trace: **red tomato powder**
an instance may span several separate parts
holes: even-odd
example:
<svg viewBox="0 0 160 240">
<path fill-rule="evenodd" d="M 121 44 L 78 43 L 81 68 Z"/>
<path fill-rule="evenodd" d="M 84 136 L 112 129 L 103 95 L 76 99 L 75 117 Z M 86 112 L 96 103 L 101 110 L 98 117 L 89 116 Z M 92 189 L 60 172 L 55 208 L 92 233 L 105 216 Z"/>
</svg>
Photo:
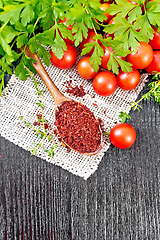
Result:
<svg viewBox="0 0 160 240">
<path fill-rule="evenodd" d="M 81 153 L 88 153 L 95 152 L 100 148 L 101 142 L 101 134 L 99 126 L 99 122 L 95 117 L 88 107 L 85 106 L 78 102 L 72 100 L 70 101 L 66 101 L 61 104 L 57 109 L 56 114 L 56 118 L 55 125 L 56 125 L 59 132 L 59 134 L 63 141 L 75 150 L 76 150 Z"/>
</svg>

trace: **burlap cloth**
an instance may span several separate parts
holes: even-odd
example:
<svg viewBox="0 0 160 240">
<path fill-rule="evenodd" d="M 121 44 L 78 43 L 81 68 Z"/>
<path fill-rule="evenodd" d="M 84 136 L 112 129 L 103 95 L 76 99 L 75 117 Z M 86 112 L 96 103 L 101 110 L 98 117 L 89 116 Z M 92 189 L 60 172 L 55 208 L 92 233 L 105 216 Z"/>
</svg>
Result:
<svg viewBox="0 0 160 240">
<path fill-rule="evenodd" d="M 96 95 L 92 87 L 92 81 L 82 79 L 78 74 L 76 67 L 77 62 L 82 57 L 78 56 L 76 64 L 71 69 L 65 70 L 58 69 L 51 64 L 49 67 L 45 67 L 48 73 L 59 89 L 66 96 L 81 102 L 90 108 L 97 118 L 100 118 L 104 123 L 104 129 L 107 133 L 116 124 L 120 122 L 119 115 L 120 111 L 124 111 L 129 107 L 129 103 L 136 100 L 138 95 L 142 89 L 147 79 L 147 74 L 142 74 L 140 84 L 132 91 L 125 91 L 119 88 L 118 87 L 115 93 L 108 97 L 103 97 Z M 32 78 L 29 78 L 24 82 L 20 80 L 13 74 L 7 86 L 0 97 L 0 129 L 1 135 L 18 146 L 27 150 L 33 147 L 33 142 L 41 142 L 36 136 L 32 129 L 26 127 L 19 117 L 21 113 L 25 120 L 33 123 L 36 119 L 36 113 L 38 113 L 36 102 L 38 102 L 39 98 L 33 85 Z M 63 168 L 77 175 L 86 179 L 97 170 L 99 164 L 104 154 L 109 147 L 110 143 L 109 139 L 105 134 L 104 137 L 103 149 L 95 156 L 84 156 L 72 150 L 68 153 L 65 147 L 56 148 L 54 157 L 50 158 L 43 148 L 40 148 L 37 153 L 37 156 Z M 48 120 L 51 127 L 51 132 L 52 134 L 55 128 L 54 124 L 55 118 L 55 107 L 53 99 L 50 93 L 38 75 L 35 75 L 36 79 L 41 82 L 40 85 L 40 90 L 44 89 L 45 91 L 42 98 L 42 102 L 45 106 L 44 113 L 44 117 Z M 82 85 L 86 93 L 84 97 L 76 97 L 66 93 L 66 82 L 72 80 L 71 86 Z M 52 147 L 53 143 L 46 141 L 43 144 L 47 150 Z M 56 135 L 54 137 L 55 141 L 60 145 Z"/>
</svg>

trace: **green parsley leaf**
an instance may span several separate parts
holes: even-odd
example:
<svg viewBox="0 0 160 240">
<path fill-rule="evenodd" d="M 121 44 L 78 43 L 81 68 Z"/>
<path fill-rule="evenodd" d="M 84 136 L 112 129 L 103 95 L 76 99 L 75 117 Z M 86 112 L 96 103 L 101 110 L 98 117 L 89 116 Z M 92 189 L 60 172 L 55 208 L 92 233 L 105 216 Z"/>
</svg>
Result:
<svg viewBox="0 0 160 240">
<path fill-rule="evenodd" d="M 94 50 L 92 55 L 91 56 L 89 61 L 91 66 L 92 66 L 96 73 L 98 71 L 99 67 L 100 63 L 101 65 L 102 57 L 104 56 L 104 52 L 102 47 L 97 43 L 99 42 L 94 42 Z"/>
<path fill-rule="evenodd" d="M 49 66 L 50 62 L 50 57 L 51 57 L 49 52 L 41 45 L 39 44 L 38 48 L 38 52 L 39 58 L 40 56 L 43 60 L 43 62 L 47 65 L 45 66 Z"/>
<path fill-rule="evenodd" d="M 19 79 L 23 80 L 22 81 L 26 80 L 29 75 L 27 70 L 24 66 L 23 62 L 21 61 L 17 66 L 15 69 L 15 75 L 19 77 Z"/>
<path fill-rule="evenodd" d="M 12 51 L 10 46 L 11 45 L 7 44 L 6 39 L 3 38 L 1 32 L 0 35 L 0 44 L 4 51 L 5 52 L 9 55 L 12 55 Z"/>
<path fill-rule="evenodd" d="M 17 37 L 17 42 L 16 45 L 17 43 L 17 48 L 21 48 L 24 44 L 27 44 L 28 38 L 28 34 L 26 31 L 25 33 L 20 35 L 20 36 Z"/>
<path fill-rule="evenodd" d="M 55 27 L 56 28 L 56 34 L 54 44 L 51 46 L 52 50 L 55 54 L 55 55 L 58 59 L 62 59 L 64 52 L 65 51 L 67 50 L 67 47 L 65 42 L 61 37 L 57 28 L 54 26 L 53 28 Z"/>
<path fill-rule="evenodd" d="M 21 22 L 24 26 L 28 25 L 26 24 L 29 23 L 34 16 L 35 12 L 34 14 L 33 8 L 31 4 L 27 4 L 25 8 L 23 10 L 20 16 L 21 18 Z"/>
<path fill-rule="evenodd" d="M 28 43 L 29 44 L 29 48 L 33 54 L 34 53 L 35 53 L 38 47 L 37 40 L 36 42 L 36 37 L 35 36 L 31 38 Z"/>
<path fill-rule="evenodd" d="M 9 4 L 3 7 L 3 11 L 0 16 L 0 20 L 3 22 L 7 22 L 9 20 L 11 24 L 13 24 L 17 21 L 18 21 L 20 13 L 25 6 L 27 4 L 17 4 L 11 5 L 13 4 Z"/>
</svg>

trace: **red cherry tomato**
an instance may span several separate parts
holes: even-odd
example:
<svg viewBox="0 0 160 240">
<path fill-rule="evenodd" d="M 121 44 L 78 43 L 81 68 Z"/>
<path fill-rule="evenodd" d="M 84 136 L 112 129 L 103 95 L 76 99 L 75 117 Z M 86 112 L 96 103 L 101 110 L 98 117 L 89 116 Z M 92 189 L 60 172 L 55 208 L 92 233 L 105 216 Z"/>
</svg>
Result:
<svg viewBox="0 0 160 240">
<path fill-rule="evenodd" d="M 152 40 L 149 41 L 149 43 L 153 49 L 159 50 L 158 49 L 160 50 L 160 33 L 157 32 L 157 28 L 156 30 L 153 26 L 152 28 L 153 28 L 155 32 Z"/>
<path fill-rule="evenodd" d="M 107 69 L 108 71 L 108 69 L 107 65 L 110 58 L 110 52 L 114 53 L 114 50 L 113 52 L 112 47 L 105 48 L 103 45 L 102 47 L 104 51 L 104 56 L 102 58 L 101 66 L 105 69 Z M 123 59 L 121 60 L 125 60 L 125 57 L 119 56 L 116 57 Z"/>
<path fill-rule="evenodd" d="M 59 23 L 62 23 L 68 27 L 68 30 L 72 31 L 73 26 L 71 25 L 67 25 L 67 20 L 69 20 L 65 18 L 62 20 L 60 19 Z M 75 41 L 73 41 L 68 38 L 64 39 L 65 42 L 70 44 L 74 44 Z M 73 33 L 72 35 L 74 35 Z"/>
<path fill-rule="evenodd" d="M 133 68 L 131 69 L 134 71 L 130 72 L 126 72 L 126 73 L 121 70 L 120 69 L 118 76 L 117 74 L 117 79 L 118 85 L 119 87 L 125 90 L 131 90 L 135 88 L 138 84 L 140 80 L 140 74 L 138 70 Z"/>
<path fill-rule="evenodd" d="M 143 69 L 147 67 L 151 62 L 153 58 L 153 50 L 152 48 L 148 43 L 144 42 L 140 42 L 140 45 L 137 52 L 132 52 L 131 54 L 127 55 L 127 61 L 131 63 L 132 63 L 133 67 L 134 68 L 139 69 Z"/>
<path fill-rule="evenodd" d="M 114 93 L 117 87 L 117 79 L 113 73 L 107 71 L 103 71 L 99 73 L 98 73 L 93 80 L 93 88 L 96 93 L 101 96 L 105 96 L 103 97 L 109 96 Z"/>
<path fill-rule="evenodd" d="M 110 134 L 110 138 L 111 142 L 114 146 L 118 148 L 125 149 L 131 147 L 134 143 L 136 139 L 136 133 L 134 128 L 130 125 L 126 123 L 122 123 L 115 125 L 111 130 Z"/>
<path fill-rule="evenodd" d="M 102 4 L 101 4 L 99 8 L 103 11 L 104 11 L 111 6 L 110 5 L 109 3 L 104 3 Z M 109 13 L 105 12 L 104 15 L 108 18 L 105 20 L 103 20 L 103 23 L 105 23 L 109 21 L 110 21 L 113 16 L 112 17 Z"/>
<path fill-rule="evenodd" d="M 75 48 L 71 45 L 67 43 L 66 42 L 67 50 L 68 51 L 64 51 L 64 55 L 63 55 L 62 59 L 58 59 L 52 51 L 53 50 L 50 50 L 51 58 L 51 60 L 52 64 L 58 68 L 62 69 L 66 69 L 70 68 L 75 64 L 77 57 L 77 53 Z"/>
<path fill-rule="evenodd" d="M 154 51 L 154 54 L 152 62 L 150 64 L 146 69 L 147 72 L 151 74 L 153 74 L 154 70 L 155 71 L 160 73 L 160 51 Z"/>
<path fill-rule="evenodd" d="M 85 46 L 84 45 L 88 43 L 91 43 L 95 41 L 95 40 L 92 38 L 96 35 L 94 31 L 90 31 L 89 30 L 88 35 L 86 39 L 82 39 L 84 40 L 80 43 L 80 46 L 81 52 L 84 47 L 85 49 Z M 91 56 L 93 54 L 94 48 L 88 53 L 86 53 L 86 56 Z"/>
<path fill-rule="evenodd" d="M 115 21 L 113 17 L 108 23 L 108 25 L 113 24 L 115 24 Z"/>
<path fill-rule="evenodd" d="M 85 79 L 90 79 L 94 78 L 99 71 L 99 68 L 97 72 L 95 72 L 93 68 L 91 66 L 89 62 L 90 57 L 85 57 L 83 58 L 78 62 L 77 67 L 78 72 L 81 77 Z"/>
</svg>

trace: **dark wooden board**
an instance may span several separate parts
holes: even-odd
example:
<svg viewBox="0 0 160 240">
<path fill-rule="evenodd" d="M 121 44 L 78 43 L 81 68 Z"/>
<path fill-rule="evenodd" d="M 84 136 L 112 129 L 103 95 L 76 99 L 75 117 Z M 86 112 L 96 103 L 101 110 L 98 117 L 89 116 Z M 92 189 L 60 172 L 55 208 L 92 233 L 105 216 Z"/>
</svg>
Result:
<svg viewBox="0 0 160 240">
<path fill-rule="evenodd" d="M 106 240 L 156 240 L 160 239 L 160 135 L 160 109 L 158 104 L 152 101 L 142 101 L 141 105 L 143 108 L 140 113 L 131 111 L 132 120 L 127 121 L 136 129 L 137 137 L 135 144 L 129 149 L 125 150 L 121 150 L 111 146 L 100 163 L 97 171 L 87 181 L 70 173 L 63 169 L 34 156 L 31 156 L 29 152 L 15 145 L 2 137 L 0 137 L 0 187 L 1 191 L 0 195 L 1 199 L 0 212 L 0 239 L 33 240 Z M 148 90 L 146 86 L 138 98 Z"/>
</svg>

